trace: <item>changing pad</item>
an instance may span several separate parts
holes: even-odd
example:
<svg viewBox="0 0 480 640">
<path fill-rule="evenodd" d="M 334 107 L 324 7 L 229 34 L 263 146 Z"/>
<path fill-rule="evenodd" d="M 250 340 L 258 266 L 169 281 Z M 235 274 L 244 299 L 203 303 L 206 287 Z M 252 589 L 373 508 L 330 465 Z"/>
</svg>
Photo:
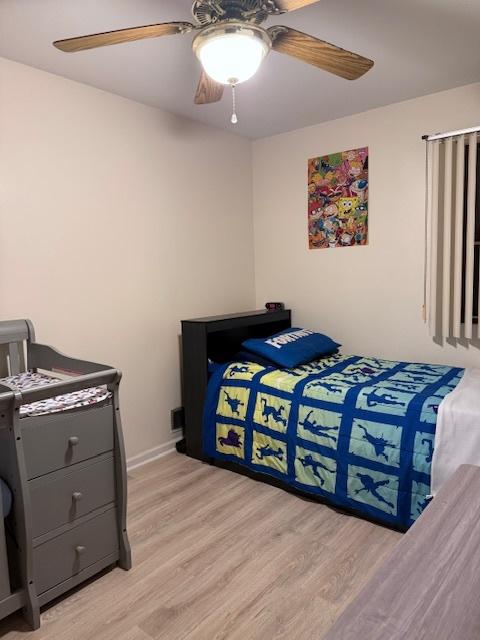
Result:
<svg viewBox="0 0 480 640">
<path fill-rule="evenodd" d="M 104 387 L 94 387 L 57 396 L 29 404 L 22 405 L 20 408 L 20 417 L 37 416 L 50 414 L 78 408 L 102 402 L 110 398 L 112 394 Z M 0 379 L 0 383 L 7 383 L 21 392 L 32 388 L 46 385 L 61 381 L 61 379 L 43 373 L 29 372 L 25 372 L 18 375 L 8 377 Z"/>
</svg>

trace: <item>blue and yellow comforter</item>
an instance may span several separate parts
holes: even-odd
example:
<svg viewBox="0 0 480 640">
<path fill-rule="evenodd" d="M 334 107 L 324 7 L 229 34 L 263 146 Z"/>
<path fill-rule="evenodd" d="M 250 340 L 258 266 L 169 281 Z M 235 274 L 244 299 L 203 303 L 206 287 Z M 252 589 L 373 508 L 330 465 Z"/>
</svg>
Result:
<svg viewBox="0 0 480 640">
<path fill-rule="evenodd" d="M 221 367 L 214 373 L 209 383 L 204 418 L 204 452 L 212 458 L 236 462 L 252 470 L 273 476 L 302 491 L 317 495 L 334 505 L 352 510 L 393 526 L 405 528 L 411 525 L 427 505 L 430 491 L 430 472 L 438 407 L 445 396 L 455 388 L 463 374 L 463 370 L 439 365 L 413 364 L 337 354 L 294 369 L 281 370 L 243 362 L 232 363 Z"/>
</svg>

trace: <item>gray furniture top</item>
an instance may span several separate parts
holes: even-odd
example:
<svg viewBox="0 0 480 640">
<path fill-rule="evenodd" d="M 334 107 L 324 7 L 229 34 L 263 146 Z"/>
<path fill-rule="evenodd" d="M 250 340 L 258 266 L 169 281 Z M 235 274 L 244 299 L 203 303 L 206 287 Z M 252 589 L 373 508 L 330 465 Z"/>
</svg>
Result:
<svg viewBox="0 0 480 640">
<path fill-rule="evenodd" d="M 34 370 L 41 369 L 60 372 L 75 376 L 70 380 L 61 381 L 57 384 L 42 388 L 30 389 L 22 394 L 22 404 L 32 403 L 52 396 L 100 385 L 112 383 L 122 376 L 118 370 L 109 366 L 69 357 L 61 353 L 52 347 L 35 342 L 35 336 L 32 323 L 28 320 L 0 321 L 0 377 L 18 374 L 28 368 Z M 8 391 L 8 387 L 0 390 Z M 6 357 L 2 358 L 2 352 Z M 26 344 L 26 354 L 24 347 Z"/>
<path fill-rule="evenodd" d="M 387 560 L 340 617 L 324 640 L 421 640 L 478 640 L 480 633 L 480 467 L 465 465 L 460 467 L 444 486 L 411 529 L 407 532 Z"/>
</svg>

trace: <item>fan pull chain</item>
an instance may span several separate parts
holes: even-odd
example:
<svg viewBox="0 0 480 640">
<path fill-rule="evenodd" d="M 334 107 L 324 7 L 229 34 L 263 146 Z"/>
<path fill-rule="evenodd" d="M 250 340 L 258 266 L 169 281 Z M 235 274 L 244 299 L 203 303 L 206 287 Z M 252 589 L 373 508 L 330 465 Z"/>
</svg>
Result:
<svg viewBox="0 0 480 640">
<path fill-rule="evenodd" d="M 233 84 L 231 85 L 232 91 L 232 110 L 231 123 L 233 124 L 237 124 L 238 122 L 238 118 L 236 112 L 236 95 L 235 91 L 237 85 Z"/>
</svg>

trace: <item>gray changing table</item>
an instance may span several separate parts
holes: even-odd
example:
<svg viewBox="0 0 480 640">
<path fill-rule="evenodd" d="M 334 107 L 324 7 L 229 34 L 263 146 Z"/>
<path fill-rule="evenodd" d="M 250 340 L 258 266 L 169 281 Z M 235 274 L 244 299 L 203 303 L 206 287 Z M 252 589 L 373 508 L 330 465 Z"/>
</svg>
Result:
<svg viewBox="0 0 480 640">
<path fill-rule="evenodd" d="M 8 523 L 15 542 L 9 555 L 10 572 L 4 565 L 0 534 L 0 581 L 9 580 L 13 587 L 5 600 L 0 590 L 0 618 L 23 606 L 26 619 L 34 629 L 40 626 L 39 608 L 108 566 L 116 564 L 126 570 L 132 566 L 126 527 L 126 467 L 119 404 L 119 386 L 121 375 L 117 369 L 67 357 L 50 347 L 35 343 L 33 325 L 28 320 L 0 321 L 0 376 L 15 375 L 25 370 L 59 372 L 69 376 L 55 383 L 19 391 L 6 384 L 0 385 L 0 474 L 10 486 L 13 494 L 13 509 Z M 20 407 L 52 397 L 105 385 L 110 396 L 102 402 L 46 415 L 32 415 L 21 417 Z"/>
</svg>

